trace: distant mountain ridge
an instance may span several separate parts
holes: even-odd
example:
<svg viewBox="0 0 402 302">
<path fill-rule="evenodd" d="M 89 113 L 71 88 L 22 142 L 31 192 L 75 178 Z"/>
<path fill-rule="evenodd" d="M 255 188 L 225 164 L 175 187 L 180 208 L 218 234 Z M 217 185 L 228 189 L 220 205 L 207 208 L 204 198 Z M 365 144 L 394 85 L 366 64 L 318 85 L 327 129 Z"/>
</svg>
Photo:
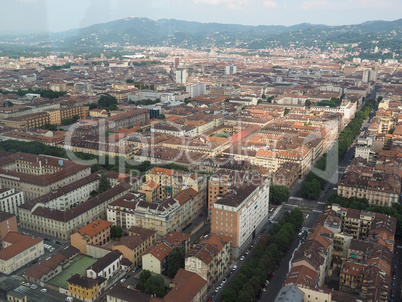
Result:
<svg viewBox="0 0 402 302">
<path fill-rule="evenodd" d="M 291 26 L 265 25 L 254 26 L 234 24 L 206 23 L 168 19 L 153 20 L 146 18 L 131 17 L 105 23 L 95 24 L 84 28 L 55 33 L 34 33 L 23 36 L 19 35 L 17 40 L 11 36 L 0 36 L 0 40 L 18 43 L 38 42 L 43 45 L 51 44 L 57 46 L 74 46 L 95 47 L 113 43 L 121 45 L 166 46 L 190 47 L 207 46 L 221 46 L 253 48 L 262 48 L 272 46 L 283 46 L 297 44 L 307 46 L 321 46 L 329 43 L 350 43 L 368 39 L 375 39 L 377 34 L 395 31 L 396 35 L 390 36 L 389 40 L 400 39 L 402 31 L 402 19 L 391 21 L 369 21 L 361 24 L 337 26 L 319 25 L 304 23 Z"/>
</svg>

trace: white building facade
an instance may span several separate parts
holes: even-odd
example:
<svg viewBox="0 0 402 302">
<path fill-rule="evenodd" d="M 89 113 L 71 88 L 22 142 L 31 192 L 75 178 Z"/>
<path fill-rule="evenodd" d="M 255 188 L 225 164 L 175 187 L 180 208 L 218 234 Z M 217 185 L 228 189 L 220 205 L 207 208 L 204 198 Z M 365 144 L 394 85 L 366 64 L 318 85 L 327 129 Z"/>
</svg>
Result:
<svg viewBox="0 0 402 302">
<path fill-rule="evenodd" d="M 18 215 L 18 206 L 19 206 L 24 203 L 24 195 L 22 191 L 15 190 L 14 188 L 10 189 L 6 188 L 2 189 L 0 189 L 0 209 L 1 211 Z"/>
</svg>

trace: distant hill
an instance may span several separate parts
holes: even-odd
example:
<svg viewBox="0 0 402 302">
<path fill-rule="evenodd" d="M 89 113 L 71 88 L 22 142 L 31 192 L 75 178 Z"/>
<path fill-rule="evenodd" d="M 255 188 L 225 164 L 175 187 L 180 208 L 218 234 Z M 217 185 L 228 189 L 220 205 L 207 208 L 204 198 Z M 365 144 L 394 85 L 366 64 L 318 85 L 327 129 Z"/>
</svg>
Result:
<svg viewBox="0 0 402 302">
<path fill-rule="evenodd" d="M 97 24 L 88 27 L 56 33 L 34 33 L 23 36 L 19 35 L 16 41 L 16 36 L 8 35 L 0 36 L 0 41 L 6 41 L 10 43 L 39 43 L 36 45 L 52 45 L 52 47 L 100 47 L 106 44 L 115 43 L 122 46 L 127 45 L 192 47 L 211 47 L 211 45 L 255 49 L 279 46 L 287 46 L 326 47 L 330 44 L 361 43 L 369 45 L 369 41 L 380 40 L 385 46 L 390 48 L 394 51 L 400 51 L 400 44 L 402 32 L 402 19 L 391 21 L 371 21 L 360 24 L 337 26 L 317 25 L 306 23 L 290 26 L 250 26 L 234 24 L 204 23 L 185 21 L 170 19 L 153 20 L 146 18 L 127 18 L 105 23 Z"/>
</svg>

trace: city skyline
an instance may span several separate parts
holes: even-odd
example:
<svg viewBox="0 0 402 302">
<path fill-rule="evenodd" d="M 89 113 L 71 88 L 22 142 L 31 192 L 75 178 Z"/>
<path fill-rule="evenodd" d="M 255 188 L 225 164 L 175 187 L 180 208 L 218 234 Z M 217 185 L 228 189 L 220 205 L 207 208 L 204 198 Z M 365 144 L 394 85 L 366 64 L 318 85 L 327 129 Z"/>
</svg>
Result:
<svg viewBox="0 0 402 302">
<path fill-rule="evenodd" d="M 6 3 L 5 8 L 0 14 L 0 33 L 17 32 L 56 32 L 86 27 L 95 24 L 108 22 L 129 17 L 142 17 L 154 20 L 165 19 L 174 19 L 207 23 L 211 22 L 229 24 L 256 25 L 283 25 L 287 26 L 304 23 L 331 25 L 349 25 L 378 20 L 390 21 L 399 19 L 402 6 L 401 1 L 389 0 L 378 2 L 370 0 L 337 1 L 333 0 L 311 1 L 304 1 L 288 0 L 284 1 L 264 0 L 194 0 L 190 1 L 176 0 L 155 0 L 145 3 L 134 1 L 130 2 L 122 0 L 116 1 L 105 0 L 97 1 L 66 1 L 56 0 L 52 1 L 42 0 L 13 0 Z"/>
</svg>

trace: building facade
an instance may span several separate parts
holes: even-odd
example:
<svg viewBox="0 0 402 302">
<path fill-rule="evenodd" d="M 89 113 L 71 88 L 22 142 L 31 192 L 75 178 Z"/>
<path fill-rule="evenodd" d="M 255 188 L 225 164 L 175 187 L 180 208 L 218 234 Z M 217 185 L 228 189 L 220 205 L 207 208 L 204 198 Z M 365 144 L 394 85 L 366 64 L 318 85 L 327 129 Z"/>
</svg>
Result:
<svg viewBox="0 0 402 302">
<path fill-rule="evenodd" d="M 211 233 L 227 236 L 231 239 L 231 248 L 232 257 L 237 258 L 245 251 L 254 239 L 259 231 L 265 226 L 268 221 L 269 199 L 269 182 L 259 176 L 251 180 L 247 183 L 242 185 L 237 188 L 233 188 L 232 192 L 224 195 L 214 203 L 211 215 Z"/>
</svg>

